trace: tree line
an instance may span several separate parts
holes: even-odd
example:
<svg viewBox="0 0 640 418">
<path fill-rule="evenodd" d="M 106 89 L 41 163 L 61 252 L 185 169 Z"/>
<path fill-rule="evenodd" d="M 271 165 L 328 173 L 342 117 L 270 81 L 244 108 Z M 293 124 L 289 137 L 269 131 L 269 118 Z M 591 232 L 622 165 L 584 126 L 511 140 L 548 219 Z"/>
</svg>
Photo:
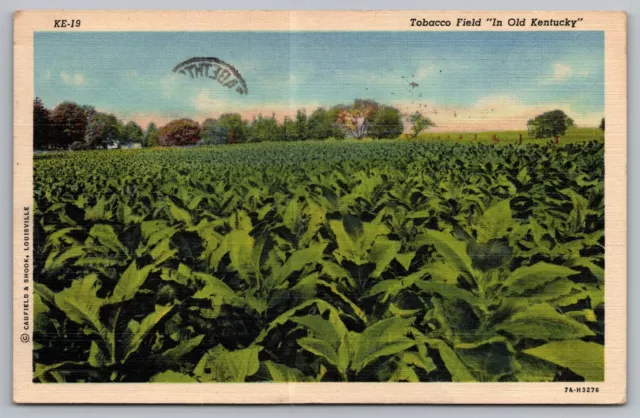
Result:
<svg viewBox="0 0 640 418">
<path fill-rule="evenodd" d="M 417 112 L 404 117 L 398 108 L 367 99 L 355 99 L 353 103 L 336 105 L 328 108 L 319 107 L 309 114 L 303 109 L 299 109 L 293 117 L 286 117 L 279 122 L 273 114 L 269 116 L 258 115 L 249 122 L 238 113 L 225 113 L 216 118 L 207 118 L 202 124 L 190 119 L 174 120 L 159 128 L 152 122 L 143 130 L 135 121 L 123 122 L 114 115 L 97 111 L 94 107 L 67 101 L 61 103 L 51 110 L 46 108 L 41 99 L 35 98 L 33 105 L 33 133 L 34 149 L 71 149 L 76 150 L 105 148 L 136 144 L 143 147 L 224 144 L 271 141 L 302 141 L 311 139 L 320 140 L 331 138 L 398 138 L 405 130 L 405 121 L 408 128 L 407 136 L 416 137 L 422 132 L 436 125 L 430 119 Z M 569 127 L 575 126 L 574 121 L 561 110 L 552 110 L 527 121 L 528 136 L 535 138 L 554 137 L 556 144 Z M 604 118 L 599 127 L 604 131 Z"/>
<path fill-rule="evenodd" d="M 158 129 L 152 122 L 145 131 L 136 123 L 132 121 L 125 123 L 112 114 L 100 112 L 91 106 L 81 105 L 68 101 L 62 102 L 53 109 L 47 109 L 40 98 L 35 98 L 33 105 L 33 144 L 35 149 L 89 149 L 104 148 L 129 143 L 138 143 L 144 146 L 151 146 L 158 141 Z"/>
<path fill-rule="evenodd" d="M 35 98 L 33 106 L 34 149 L 97 149 L 136 143 L 143 147 L 224 144 L 271 141 L 302 141 L 311 139 L 344 138 L 396 138 L 404 132 L 404 117 L 398 108 L 367 99 L 356 99 L 353 103 L 336 105 L 328 108 L 319 107 L 309 114 L 303 109 L 299 109 L 293 117 L 286 116 L 281 122 L 273 114 L 269 116 L 258 115 L 249 122 L 238 113 L 225 113 L 216 118 L 208 118 L 202 124 L 190 119 L 174 120 L 159 128 L 152 122 L 145 130 L 133 121 L 125 123 L 112 114 L 100 112 L 91 106 L 85 106 L 69 101 L 61 103 L 51 110 L 46 108 L 40 98 Z M 411 127 L 411 135 L 415 137 L 424 130 L 435 125 L 427 118 L 417 113 L 409 116 L 406 121 Z"/>
</svg>

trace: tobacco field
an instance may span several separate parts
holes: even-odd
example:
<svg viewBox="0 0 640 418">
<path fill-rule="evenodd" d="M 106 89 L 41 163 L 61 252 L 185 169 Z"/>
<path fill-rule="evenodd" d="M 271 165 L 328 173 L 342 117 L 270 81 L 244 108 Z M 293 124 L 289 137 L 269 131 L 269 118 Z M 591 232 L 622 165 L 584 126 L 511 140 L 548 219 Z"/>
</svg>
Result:
<svg viewBox="0 0 640 418">
<path fill-rule="evenodd" d="M 48 153 L 34 156 L 35 219 L 34 252 L 34 382 L 502 382 L 603 381 L 604 377 L 604 144 L 600 141 L 566 144 L 490 145 L 419 141 L 344 141 L 249 144 L 205 147 Z"/>
</svg>

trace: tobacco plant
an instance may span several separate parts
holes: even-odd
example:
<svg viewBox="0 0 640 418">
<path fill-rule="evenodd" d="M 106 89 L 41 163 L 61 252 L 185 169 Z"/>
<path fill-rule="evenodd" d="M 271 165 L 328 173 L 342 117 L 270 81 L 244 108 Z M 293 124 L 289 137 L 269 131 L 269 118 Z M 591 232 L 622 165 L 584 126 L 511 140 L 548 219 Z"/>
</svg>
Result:
<svg viewBox="0 0 640 418">
<path fill-rule="evenodd" d="M 600 140 L 561 147 L 548 144 L 494 146 L 410 141 L 301 143 L 263 143 L 223 147 L 54 153 L 35 156 L 35 269 L 34 382 L 167 382 L 374 381 L 389 382 L 469 381 L 490 382 L 603 381 L 604 371 L 604 147 Z"/>
</svg>

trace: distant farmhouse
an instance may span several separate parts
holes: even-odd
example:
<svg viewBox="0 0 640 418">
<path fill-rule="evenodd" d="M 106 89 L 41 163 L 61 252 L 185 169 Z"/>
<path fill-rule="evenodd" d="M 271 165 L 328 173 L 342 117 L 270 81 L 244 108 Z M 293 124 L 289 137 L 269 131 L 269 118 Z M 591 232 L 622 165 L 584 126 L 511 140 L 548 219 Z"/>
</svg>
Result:
<svg viewBox="0 0 640 418">
<path fill-rule="evenodd" d="M 115 148 L 128 149 L 135 149 L 142 148 L 142 147 L 141 143 L 130 141 L 123 141 L 116 145 Z M 111 149 L 111 146 L 109 146 L 109 149 Z"/>
</svg>

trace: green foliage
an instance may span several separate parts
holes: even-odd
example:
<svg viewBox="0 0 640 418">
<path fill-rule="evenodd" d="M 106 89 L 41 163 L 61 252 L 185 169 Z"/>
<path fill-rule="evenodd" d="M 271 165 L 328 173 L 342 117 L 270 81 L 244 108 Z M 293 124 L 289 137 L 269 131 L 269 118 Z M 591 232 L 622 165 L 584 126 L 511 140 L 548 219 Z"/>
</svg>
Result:
<svg viewBox="0 0 640 418">
<path fill-rule="evenodd" d="M 34 382 L 313 382 L 326 381 L 373 382 L 491 382 L 602 381 L 604 366 L 604 147 L 600 141 L 558 146 L 547 144 L 493 146 L 422 141 L 345 141 L 244 144 L 226 147 L 98 151 L 36 155 L 34 163 L 35 209 Z"/>
<path fill-rule="evenodd" d="M 123 128 L 123 136 L 122 140 L 126 142 L 142 143 L 144 138 L 144 134 L 142 128 L 136 123 L 130 120 Z"/>
<path fill-rule="evenodd" d="M 309 137 L 314 139 L 323 140 L 329 138 L 343 138 L 344 134 L 343 133 L 336 124 L 336 116 L 333 112 L 322 107 L 321 107 L 314 110 L 309 117 L 308 121 Z"/>
<path fill-rule="evenodd" d="M 259 142 L 274 141 L 279 139 L 279 130 L 278 123 L 274 115 L 270 117 L 263 117 L 261 114 L 253 120 L 250 127 L 250 142 Z"/>
<path fill-rule="evenodd" d="M 575 126 L 574 121 L 570 118 L 561 110 L 553 110 L 537 116 L 527 122 L 527 128 L 531 137 L 536 138 L 541 138 L 563 136 L 568 128 Z"/>
<path fill-rule="evenodd" d="M 219 124 L 216 119 L 208 118 L 203 122 L 202 127 L 200 133 L 200 139 L 199 144 L 204 145 L 217 145 L 226 143 L 228 139 L 229 133 L 227 128 Z"/>
<path fill-rule="evenodd" d="M 395 138 L 402 134 L 404 127 L 401 113 L 397 108 L 390 106 L 380 106 L 372 120 L 371 126 L 369 129 L 369 135 L 374 138 Z"/>
<path fill-rule="evenodd" d="M 333 107 L 332 112 L 335 116 L 334 121 L 344 134 L 353 138 L 362 139 L 366 137 L 381 138 L 394 138 L 398 136 L 402 133 L 404 127 L 401 113 L 397 108 L 390 106 L 381 104 L 371 99 L 357 99 L 350 105 L 340 105 Z"/>
<path fill-rule="evenodd" d="M 192 145 L 198 142 L 200 133 L 200 128 L 197 122 L 189 119 L 181 119 L 170 122 L 166 125 L 160 128 L 159 133 L 159 144 L 163 146 L 188 145 Z"/>
<path fill-rule="evenodd" d="M 424 116 L 418 112 L 414 113 L 409 116 L 409 121 L 411 125 L 411 134 L 413 138 L 417 137 L 420 133 L 429 128 L 435 126 L 435 125 L 429 118 Z"/>
<path fill-rule="evenodd" d="M 115 145 L 121 140 L 120 133 L 120 122 L 114 115 L 97 112 L 93 112 L 88 118 L 88 121 L 85 133 L 85 144 L 91 148 L 105 148 L 110 145 Z"/>
<path fill-rule="evenodd" d="M 51 113 L 51 135 L 50 148 L 65 148 L 76 142 L 84 142 L 85 131 L 87 124 L 87 115 L 84 108 L 73 102 L 65 101 L 56 106 Z"/>
<path fill-rule="evenodd" d="M 45 149 L 50 147 L 51 135 L 51 113 L 44 105 L 40 98 L 36 97 L 33 103 L 33 143 L 34 149 Z"/>
<path fill-rule="evenodd" d="M 159 132 L 157 127 L 155 123 L 151 122 L 148 126 L 144 134 L 142 143 L 143 147 L 153 147 L 159 145 Z"/>
<path fill-rule="evenodd" d="M 223 128 L 227 133 L 227 139 L 226 143 L 230 143 L 230 144 L 247 142 L 249 131 L 248 121 L 242 119 L 241 115 L 236 113 L 225 113 L 220 116 L 217 121 L 217 125 Z"/>
</svg>

